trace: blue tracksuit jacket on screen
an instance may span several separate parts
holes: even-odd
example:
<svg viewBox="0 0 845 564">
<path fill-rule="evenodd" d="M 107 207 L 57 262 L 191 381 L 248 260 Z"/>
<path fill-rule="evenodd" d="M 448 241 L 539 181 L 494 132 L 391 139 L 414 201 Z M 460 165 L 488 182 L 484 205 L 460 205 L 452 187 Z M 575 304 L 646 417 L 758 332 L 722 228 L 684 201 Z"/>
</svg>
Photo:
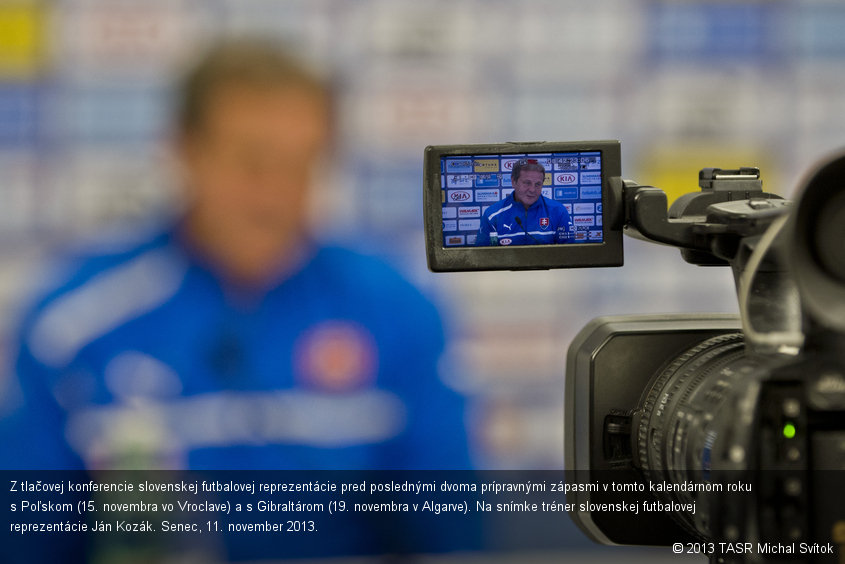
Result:
<svg viewBox="0 0 845 564">
<path fill-rule="evenodd" d="M 483 215 L 476 242 L 476 246 L 558 244 L 574 241 L 574 232 L 569 213 L 563 205 L 556 201 L 542 196 L 526 210 L 523 204 L 515 201 L 512 192 L 504 199 L 490 206 Z"/>
</svg>

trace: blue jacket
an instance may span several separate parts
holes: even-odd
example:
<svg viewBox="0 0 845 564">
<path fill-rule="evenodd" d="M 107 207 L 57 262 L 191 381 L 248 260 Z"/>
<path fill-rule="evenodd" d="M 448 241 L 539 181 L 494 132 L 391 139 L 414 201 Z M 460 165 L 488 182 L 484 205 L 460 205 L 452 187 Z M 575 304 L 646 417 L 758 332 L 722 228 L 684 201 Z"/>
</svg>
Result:
<svg viewBox="0 0 845 564">
<path fill-rule="evenodd" d="M 170 468 L 236 470 L 468 469 L 470 464 L 464 422 L 463 399 L 438 377 L 438 362 L 445 344 L 441 322 L 435 307 L 397 273 L 380 261 L 340 248 L 316 248 L 299 270 L 259 295 L 223 286 L 213 272 L 167 231 L 115 252 L 93 254 L 77 262 L 64 282 L 42 298 L 23 320 L 16 365 L 20 405 L 0 420 L 0 469 Z M 278 536 L 224 534 L 227 560 L 349 555 L 398 550 L 379 535 L 384 526 L 350 512 L 347 521 L 321 521 L 321 535 L 286 533 L 282 543 Z M 20 536 L 0 549 L 0 560 L 57 563 L 90 561 L 85 535 Z M 444 530 L 436 537 L 449 549 L 474 542 L 464 529 Z M 199 535 L 196 542 L 212 546 L 213 536 Z M 410 521 L 396 538 L 421 526 Z M 270 473 L 242 478 L 266 480 Z"/>
<path fill-rule="evenodd" d="M 512 192 L 504 199 L 490 206 L 483 215 L 476 241 L 476 246 L 554 244 L 574 241 L 574 229 L 568 212 L 562 204 L 554 200 L 542 196 L 526 210 L 523 204 L 515 201 Z"/>
<path fill-rule="evenodd" d="M 16 368 L 23 404 L 0 421 L 5 443 L 0 453 L 0 468 L 69 469 L 99 467 L 253 469 L 382 469 L 468 468 L 470 463 L 464 429 L 462 398 L 439 379 L 437 365 L 445 341 L 437 309 L 412 286 L 381 261 L 339 248 L 317 248 L 301 269 L 259 296 L 234 294 L 170 232 L 163 232 L 118 252 L 85 256 L 71 270 L 72 274 L 38 303 L 25 318 L 19 338 Z"/>
</svg>

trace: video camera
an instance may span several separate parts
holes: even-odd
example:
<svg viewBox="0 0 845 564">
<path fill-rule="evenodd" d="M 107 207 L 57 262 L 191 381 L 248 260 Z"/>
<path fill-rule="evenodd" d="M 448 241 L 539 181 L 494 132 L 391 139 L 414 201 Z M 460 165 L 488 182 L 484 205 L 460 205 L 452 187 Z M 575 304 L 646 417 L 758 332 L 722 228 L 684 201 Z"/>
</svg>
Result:
<svg viewBox="0 0 845 564">
<path fill-rule="evenodd" d="M 712 562 L 804 561 L 835 562 L 845 554 L 845 155 L 827 161 L 810 175 L 796 204 L 763 191 L 758 168 L 704 169 L 699 174 L 700 191 L 682 196 L 668 208 L 664 191 L 622 179 L 618 141 L 431 146 L 425 152 L 424 204 L 428 264 L 433 271 L 566 268 L 622 265 L 622 234 L 679 248 L 684 261 L 701 266 L 731 266 L 741 315 L 689 314 L 612 316 L 595 319 L 580 331 L 568 349 L 565 395 L 565 462 L 568 482 L 586 485 L 612 482 L 650 488 L 622 488 L 625 492 L 573 487 L 567 497 L 574 522 L 592 539 L 603 544 L 665 545 L 708 556 Z M 529 162 L 543 194 L 535 200 L 529 188 L 520 193 L 513 167 Z M 624 499 L 661 510 L 637 513 L 594 509 L 621 506 Z M 555 213 L 574 236 L 545 235 Z M 725 493 L 738 485 L 743 495 Z M 675 508 L 696 507 L 695 513 Z"/>
</svg>

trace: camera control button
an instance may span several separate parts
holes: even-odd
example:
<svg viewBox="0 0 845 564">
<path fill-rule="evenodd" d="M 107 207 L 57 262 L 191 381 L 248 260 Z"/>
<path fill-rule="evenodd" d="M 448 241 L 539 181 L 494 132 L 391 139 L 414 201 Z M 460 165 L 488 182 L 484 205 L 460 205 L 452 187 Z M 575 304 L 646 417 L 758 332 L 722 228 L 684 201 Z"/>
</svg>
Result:
<svg viewBox="0 0 845 564">
<path fill-rule="evenodd" d="M 770 209 L 774 207 L 772 200 L 761 198 L 753 198 L 748 200 L 748 206 L 755 210 L 766 209 Z"/>
</svg>

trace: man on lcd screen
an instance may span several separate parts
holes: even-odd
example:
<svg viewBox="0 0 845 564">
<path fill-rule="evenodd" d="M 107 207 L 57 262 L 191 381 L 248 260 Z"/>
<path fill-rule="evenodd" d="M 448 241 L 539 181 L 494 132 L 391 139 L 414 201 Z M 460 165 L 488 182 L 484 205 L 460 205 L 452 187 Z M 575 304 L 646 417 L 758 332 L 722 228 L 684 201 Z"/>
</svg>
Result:
<svg viewBox="0 0 845 564">
<path fill-rule="evenodd" d="M 502 200 L 490 206 L 483 215 L 476 242 L 477 246 L 535 245 L 568 243 L 574 241 L 574 231 L 569 213 L 561 203 L 541 195 L 546 173 L 545 167 L 535 159 L 527 158 L 518 161 L 514 164 L 511 174 L 513 192 Z"/>
</svg>

